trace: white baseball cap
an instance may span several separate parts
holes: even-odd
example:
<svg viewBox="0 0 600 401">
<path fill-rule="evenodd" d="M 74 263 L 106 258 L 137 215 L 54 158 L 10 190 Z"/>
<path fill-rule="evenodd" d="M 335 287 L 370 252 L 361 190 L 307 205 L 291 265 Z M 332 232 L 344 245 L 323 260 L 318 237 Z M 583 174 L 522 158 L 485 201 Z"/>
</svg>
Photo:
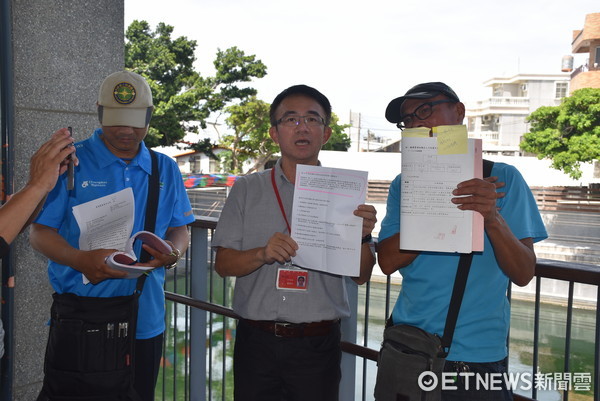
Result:
<svg viewBox="0 0 600 401">
<path fill-rule="evenodd" d="M 153 108 L 153 103 L 151 90 L 144 77 L 136 73 L 129 71 L 120 71 L 112 74 L 105 78 L 100 87 L 98 99 L 98 113 L 100 124 L 104 126 L 126 126 L 140 128 L 146 127 L 149 123 Z"/>
</svg>

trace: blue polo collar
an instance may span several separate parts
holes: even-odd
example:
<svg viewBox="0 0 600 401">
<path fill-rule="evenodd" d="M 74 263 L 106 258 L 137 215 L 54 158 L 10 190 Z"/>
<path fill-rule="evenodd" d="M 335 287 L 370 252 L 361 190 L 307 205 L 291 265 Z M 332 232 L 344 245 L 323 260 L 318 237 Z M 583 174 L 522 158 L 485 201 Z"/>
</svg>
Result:
<svg viewBox="0 0 600 401">
<path fill-rule="evenodd" d="M 109 150 L 101 139 L 102 129 L 98 127 L 95 131 L 89 142 L 91 150 L 100 169 L 105 168 L 114 163 L 124 163 L 121 159 L 116 156 Z M 140 148 L 137 154 L 129 164 L 130 166 L 137 165 L 148 174 L 151 175 L 151 160 L 149 151 L 142 140 L 140 144 Z"/>
</svg>

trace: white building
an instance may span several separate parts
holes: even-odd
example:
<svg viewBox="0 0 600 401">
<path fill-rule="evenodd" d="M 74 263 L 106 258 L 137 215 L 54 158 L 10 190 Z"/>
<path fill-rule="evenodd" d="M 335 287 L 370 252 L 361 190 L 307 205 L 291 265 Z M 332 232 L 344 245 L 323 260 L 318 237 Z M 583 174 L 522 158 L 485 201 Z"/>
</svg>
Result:
<svg viewBox="0 0 600 401">
<path fill-rule="evenodd" d="M 566 73 L 558 74 L 518 74 L 512 77 L 504 78 L 491 78 L 483 84 L 490 88 L 490 97 L 471 104 L 466 104 L 466 122 L 470 138 L 482 138 L 484 152 L 489 154 L 520 155 L 519 145 L 523 135 L 529 131 L 529 125 L 526 121 L 526 117 L 541 106 L 556 106 L 560 104 L 562 98 L 568 96 L 570 75 Z"/>
<path fill-rule="evenodd" d="M 202 174 L 221 173 L 221 167 L 219 161 L 208 157 L 208 156 L 201 152 L 191 150 L 183 153 L 171 155 L 176 161 L 182 174 Z M 217 156 L 226 149 L 215 147 L 212 152 Z"/>
</svg>

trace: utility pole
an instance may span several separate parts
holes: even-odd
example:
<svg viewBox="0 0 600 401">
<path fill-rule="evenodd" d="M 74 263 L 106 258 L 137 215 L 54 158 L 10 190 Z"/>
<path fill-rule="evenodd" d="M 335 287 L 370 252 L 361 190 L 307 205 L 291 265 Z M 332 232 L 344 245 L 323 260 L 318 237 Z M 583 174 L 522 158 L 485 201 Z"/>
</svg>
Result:
<svg viewBox="0 0 600 401">
<path fill-rule="evenodd" d="M 358 113 L 358 122 L 357 147 L 357 151 L 360 152 L 360 148 L 361 136 L 360 138 L 361 130 L 361 115 L 362 114 Z M 354 115 L 350 109 L 350 116 L 349 120 L 350 124 L 349 131 L 349 135 L 348 135 L 351 139 L 351 129 L 354 128 Z"/>
<path fill-rule="evenodd" d="M 349 119 L 350 127 L 348 127 L 348 136 L 351 140 L 351 136 L 352 130 L 354 127 L 354 123 L 352 110 L 350 110 L 349 115 Z"/>
<path fill-rule="evenodd" d="M 357 151 L 360 152 L 361 134 L 361 113 L 358 113 L 358 133 L 357 140 L 358 138 L 357 145 Z"/>
</svg>

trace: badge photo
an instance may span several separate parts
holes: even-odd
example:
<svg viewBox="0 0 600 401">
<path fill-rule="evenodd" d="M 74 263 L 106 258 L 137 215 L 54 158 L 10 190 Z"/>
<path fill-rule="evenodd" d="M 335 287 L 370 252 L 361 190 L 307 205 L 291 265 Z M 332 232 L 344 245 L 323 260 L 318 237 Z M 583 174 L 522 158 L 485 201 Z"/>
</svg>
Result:
<svg viewBox="0 0 600 401">
<path fill-rule="evenodd" d="M 297 291 L 306 291 L 308 284 L 308 271 L 306 270 L 295 268 L 278 268 L 276 287 L 278 289 Z"/>
</svg>

